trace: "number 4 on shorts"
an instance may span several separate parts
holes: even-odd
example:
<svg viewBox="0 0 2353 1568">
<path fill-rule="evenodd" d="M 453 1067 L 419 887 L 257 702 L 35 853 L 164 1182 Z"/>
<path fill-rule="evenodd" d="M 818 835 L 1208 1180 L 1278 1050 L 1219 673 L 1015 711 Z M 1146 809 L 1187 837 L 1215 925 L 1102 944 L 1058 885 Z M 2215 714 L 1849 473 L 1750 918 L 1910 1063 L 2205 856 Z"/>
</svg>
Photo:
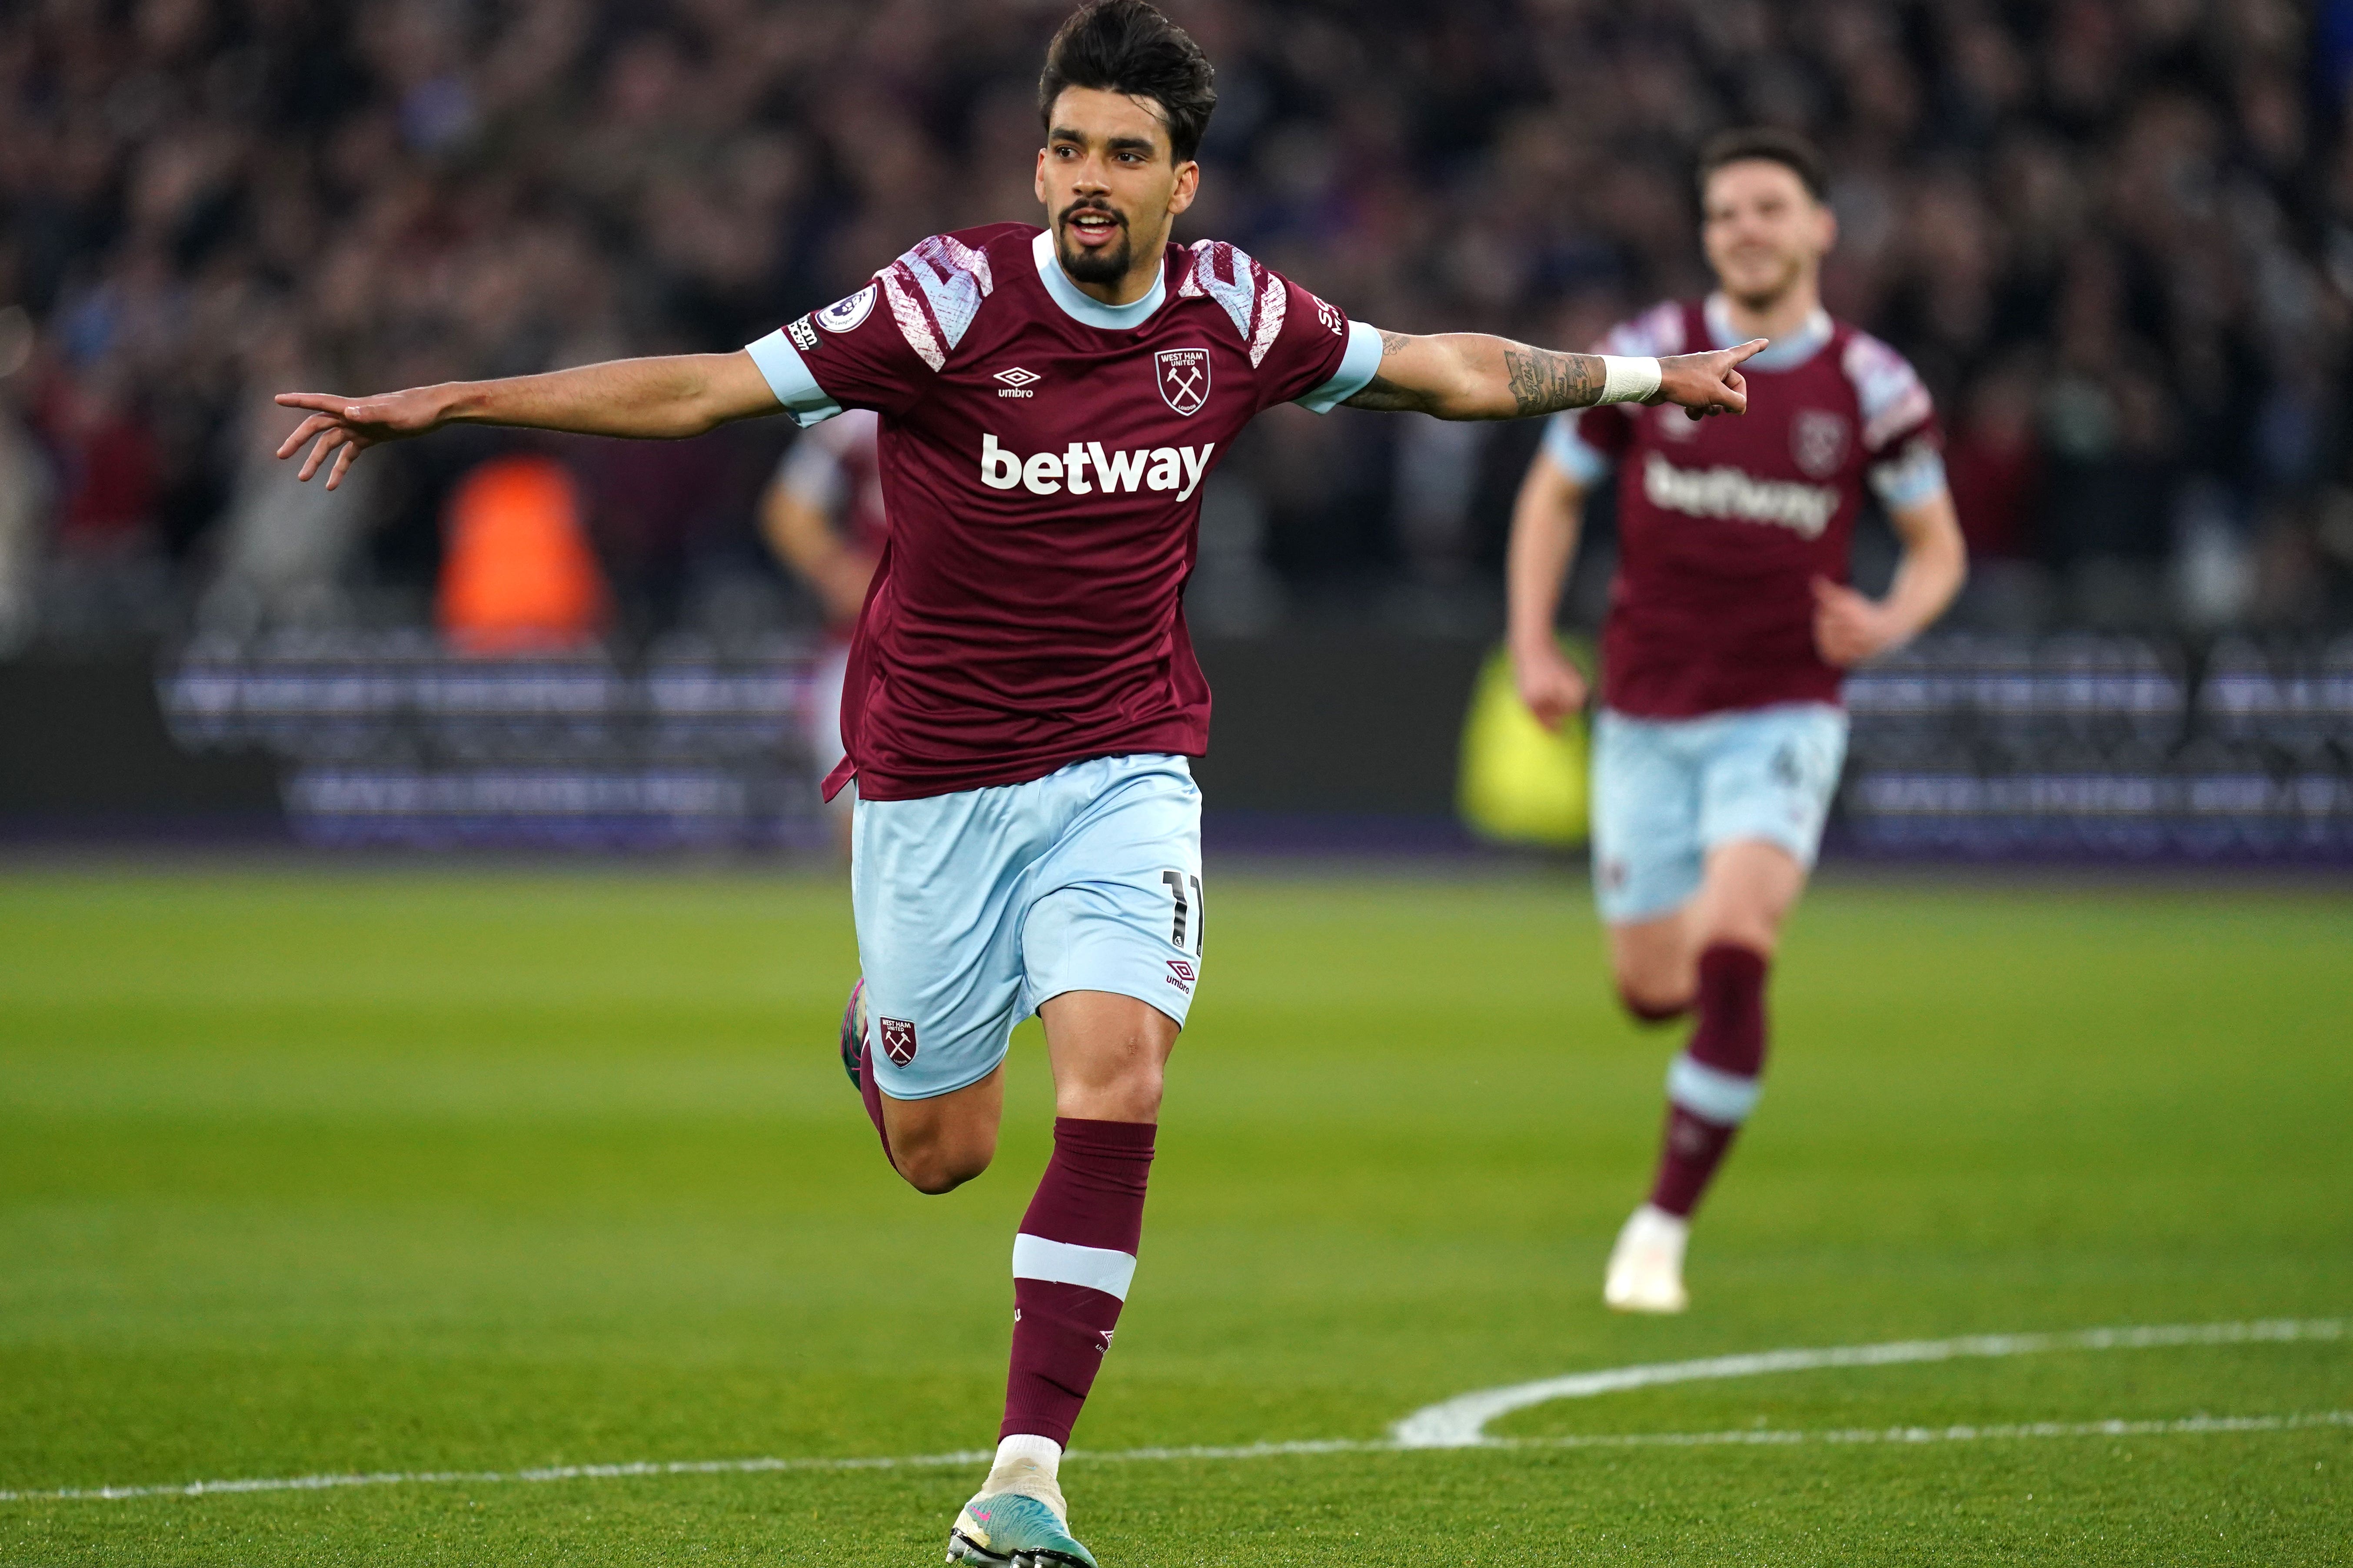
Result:
<svg viewBox="0 0 2353 1568">
<path fill-rule="evenodd" d="M 1181 951 L 1187 950 L 1188 914 L 1191 918 L 1192 938 L 1191 950 L 1197 957 L 1201 955 L 1206 920 L 1201 908 L 1201 884 L 1198 877 L 1171 869 L 1161 873 L 1161 880 L 1170 890 L 1174 905 L 1171 943 Z M 1188 881 L 1192 899 L 1187 900 Z"/>
</svg>

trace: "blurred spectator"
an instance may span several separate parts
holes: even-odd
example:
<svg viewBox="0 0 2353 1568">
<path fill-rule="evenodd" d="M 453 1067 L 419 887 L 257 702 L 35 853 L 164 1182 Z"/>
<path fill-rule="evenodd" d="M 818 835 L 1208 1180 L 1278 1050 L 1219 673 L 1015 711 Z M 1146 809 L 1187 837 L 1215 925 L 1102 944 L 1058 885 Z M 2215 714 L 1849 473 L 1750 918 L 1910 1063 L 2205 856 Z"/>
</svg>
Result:
<svg viewBox="0 0 2353 1568">
<path fill-rule="evenodd" d="M 1843 234 L 1829 302 L 1913 355 L 1952 416 L 1964 519 L 1981 550 L 2051 577 L 2061 615 L 2146 619 L 2195 600 L 2199 616 L 2343 614 L 2344 398 L 2353 269 L 2353 147 L 2344 134 L 2353 9 L 2282 0 L 1472 0 L 1446 7 L 1317 0 L 1166 0 L 1218 60 L 1221 98 L 1192 235 L 1229 237 L 1367 319 L 1405 331 L 1465 325 L 1559 342 L 1569 300 L 1628 306 L 1697 285 L 1689 157 L 1710 130 L 1754 119 L 1802 127 L 1831 152 Z M 379 566 L 434 562 L 446 480 L 399 448 L 343 508 L 271 492 L 253 391 L 294 364 L 337 390 L 519 372 L 626 353 L 732 347 L 846 289 L 926 231 L 1028 216 L 1038 52 L 1070 0 L 30 0 L 0 16 L 0 306 L 23 305 L 47 347 L 20 400 L 57 481 L 40 534 L 57 558 L 45 618 L 151 628 L 166 585 L 227 628 L 352 613 L 358 536 Z M 1500 531 L 1472 488 L 1492 435 L 1444 438 L 1349 416 L 1274 425 L 1238 450 L 1219 488 L 1218 586 L 1202 605 L 1239 627 L 1282 615 L 1397 605 L 1419 625 L 1488 599 Z M 724 483 L 683 458 L 588 456 L 595 539 L 633 636 L 698 613 L 696 584 L 756 561 L 750 494 L 784 432 L 726 451 Z"/>
</svg>

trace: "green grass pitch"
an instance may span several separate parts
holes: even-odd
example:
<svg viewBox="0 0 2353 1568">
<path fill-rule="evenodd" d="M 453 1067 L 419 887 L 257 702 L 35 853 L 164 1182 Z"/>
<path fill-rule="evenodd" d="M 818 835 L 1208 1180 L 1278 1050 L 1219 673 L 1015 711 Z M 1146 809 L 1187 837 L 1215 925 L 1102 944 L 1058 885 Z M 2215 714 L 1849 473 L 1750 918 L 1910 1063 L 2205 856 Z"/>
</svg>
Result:
<svg viewBox="0 0 2353 1568">
<path fill-rule="evenodd" d="M 107 1500 L 39 1496 L 60 1489 L 649 1461 L 927 1456 L 988 1446 L 1001 1400 L 1010 1236 L 1047 1152 L 1050 1100 L 1034 1024 L 1016 1037 L 1004 1153 L 989 1176 L 947 1198 L 919 1198 L 888 1173 L 830 1045 L 855 957 L 838 880 L 656 872 L 17 871 L 0 875 L 0 1563 L 931 1563 L 975 1466 L 465 1481 Z M 1851 881 L 1820 889 L 1798 919 L 1776 981 L 1777 1053 L 1765 1102 L 1695 1235 L 1687 1317 L 1625 1321 L 1599 1305 L 1601 1258 L 1648 1173 L 1671 1036 L 1636 1031 L 1612 1011 L 1582 885 L 1542 877 L 1261 876 L 1214 876 L 1205 987 L 1175 1064 L 1136 1289 L 1077 1442 L 1086 1451 L 1380 1437 L 1406 1413 L 1463 1392 L 1579 1371 L 1753 1351 L 1977 1333 L 2353 1315 L 2353 901 L 2335 887 Z M 1167 1564 L 2330 1563 L 2353 1561 L 2353 1426 L 1915 1442 L 1572 1446 L 1068 1462 L 1076 1525 L 1110 1568 Z M 1518 1438 L 2314 1416 L 2353 1411 L 2353 1338 L 2113 1351 L 1775 1374 L 1624 1392 L 1521 1410 L 1493 1430 Z"/>
</svg>

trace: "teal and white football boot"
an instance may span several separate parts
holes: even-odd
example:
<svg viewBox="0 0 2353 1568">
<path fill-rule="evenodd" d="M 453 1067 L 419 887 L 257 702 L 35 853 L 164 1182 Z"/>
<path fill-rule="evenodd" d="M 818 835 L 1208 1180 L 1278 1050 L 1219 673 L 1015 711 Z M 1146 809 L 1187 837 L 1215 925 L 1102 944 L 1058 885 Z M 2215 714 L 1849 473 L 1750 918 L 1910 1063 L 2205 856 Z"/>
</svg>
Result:
<svg viewBox="0 0 2353 1568">
<path fill-rule="evenodd" d="M 1062 1515 L 1042 1500 L 1019 1492 L 985 1492 L 972 1499 L 959 1513 L 948 1542 L 946 1562 L 981 1568 L 1097 1568 L 1096 1561 L 1087 1548 L 1070 1534 Z"/>
</svg>

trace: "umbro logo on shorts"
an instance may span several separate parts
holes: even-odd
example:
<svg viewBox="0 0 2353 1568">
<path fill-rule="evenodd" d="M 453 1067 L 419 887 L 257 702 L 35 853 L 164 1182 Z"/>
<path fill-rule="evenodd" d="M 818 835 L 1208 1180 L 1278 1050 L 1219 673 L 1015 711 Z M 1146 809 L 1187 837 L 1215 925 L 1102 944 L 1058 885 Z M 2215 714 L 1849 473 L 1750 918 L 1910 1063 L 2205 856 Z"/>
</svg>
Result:
<svg viewBox="0 0 2353 1568">
<path fill-rule="evenodd" d="M 1166 961 L 1170 973 L 1166 982 L 1187 994 L 1198 977 L 1198 973 L 1191 962 L 1172 959 Z"/>
<path fill-rule="evenodd" d="M 918 1046 L 915 1026 L 910 1021 L 887 1017 L 877 1017 L 878 1037 L 885 1053 L 897 1065 L 903 1068 L 912 1063 L 918 1052 Z"/>
</svg>

